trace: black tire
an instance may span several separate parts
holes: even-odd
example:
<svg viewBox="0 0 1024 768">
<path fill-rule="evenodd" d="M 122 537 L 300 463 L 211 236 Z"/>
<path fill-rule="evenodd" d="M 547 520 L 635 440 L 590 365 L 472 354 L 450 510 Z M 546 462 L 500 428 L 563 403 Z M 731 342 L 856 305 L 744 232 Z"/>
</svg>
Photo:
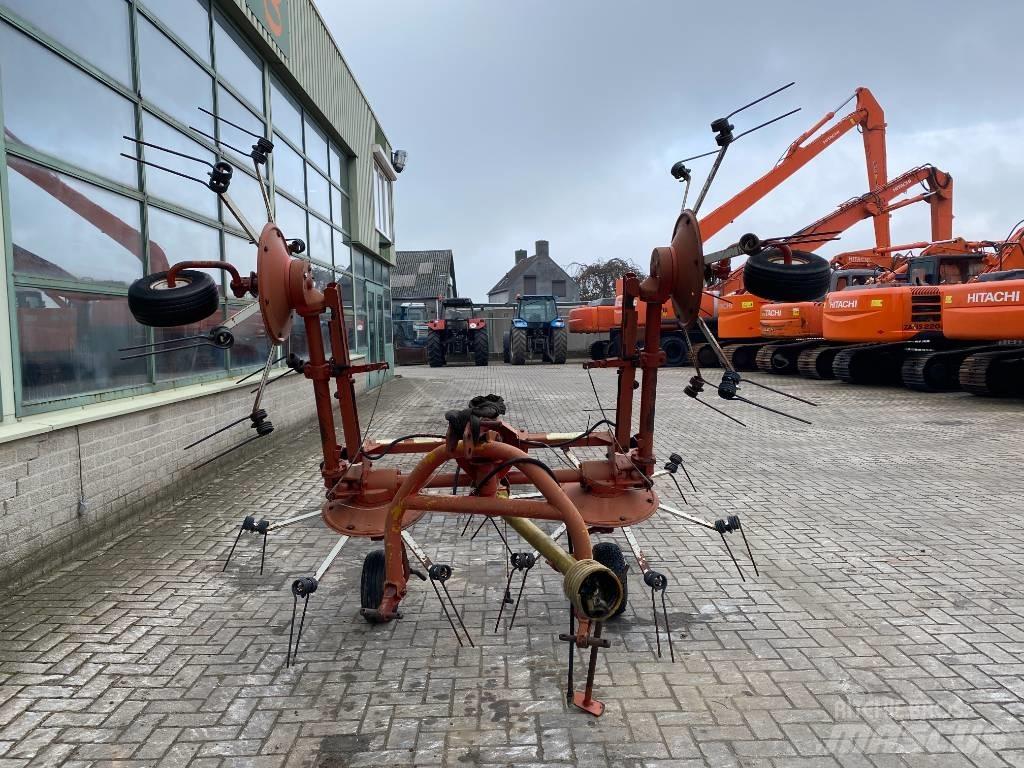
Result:
<svg viewBox="0 0 1024 768">
<path fill-rule="evenodd" d="M 607 358 L 611 359 L 618 358 L 620 354 L 621 344 L 621 339 L 617 336 L 610 339 L 607 346 Z"/>
<path fill-rule="evenodd" d="M 792 250 L 792 264 L 784 265 L 782 252 L 776 248 L 768 248 L 749 257 L 743 268 L 743 277 L 745 289 L 756 296 L 773 301 L 788 302 L 813 301 L 820 299 L 828 292 L 830 277 L 830 267 L 827 260 L 813 253 L 796 250 Z"/>
<path fill-rule="evenodd" d="M 374 549 L 366 555 L 362 567 L 360 581 L 360 602 L 361 608 L 372 610 L 379 608 L 383 595 L 385 579 L 385 553 L 383 549 Z M 363 614 L 366 621 L 372 624 L 381 623 L 381 619 Z"/>
<path fill-rule="evenodd" d="M 552 348 L 552 356 L 554 364 L 565 364 L 567 358 L 568 336 L 565 328 L 558 328 L 553 329 Z"/>
<path fill-rule="evenodd" d="M 510 332 L 503 333 L 503 343 L 502 347 L 503 351 L 503 362 L 507 364 L 511 363 L 510 346 Z"/>
<path fill-rule="evenodd" d="M 440 333 L 436 331 L 430 331 L 424 347 L 427 361 L 430 367 L 443 367 L 446 363 L 444 346 L 443 344 Z"/>
<path fill-rule="evenodd" d="M 621 603 L 611 618 L 619 617 L 626 609 L 628 601 L 628 581 L 627 577 L 628 567 L 621 549 L 617 543 L 611 542 L 601 542 L 593 547 L 593 559 L 610 569 L 619 580 L 622 586 L 623 597 Z"/>
<path fill-rule="evenodd" d="M 220 302 L 219 289 L 212 277 L 204 272 L 186 269 L 177 273 L 174 288 L 166 288 L 166 271 L 145 276 L 131 283 L 128 294 L 128 302 L 131 313 L 140 324 L 155 327 L 167 327 L 187 325 L 199 322 L 211 316 L 218 310 Z"/>
<path fill-rule="evenodd" d="M 475 366 L 488 366 L 490 351 L 489 339 L 486 331 L 478 331 L 474 334 L 473 341 L 473 355 Z"/>
<path fill-rule="evenodd" d="M 680 337 L 676 336 L 663 336 L 661 340 L 661 346 L 666 355 L 666 364 L 669 366 L 679 366 L 683 364 L 686 357 L 686 345 Z"/>
<path fill-rule="evenodd" d="M 521 365 L 525 364 L 527 355 L 527 339 L 525 329 L 517 328 L 513 328 L 510 337 L 510 353 L 511 363 L 515 365 Z"/>
<path fill-rule="evenodd" d="M 590 358 L 593 360 L 601 360 L 606 358 L 608 354 L 608 340 L 599 340 L 591 343 L 589 350 Z"/>
</svg>

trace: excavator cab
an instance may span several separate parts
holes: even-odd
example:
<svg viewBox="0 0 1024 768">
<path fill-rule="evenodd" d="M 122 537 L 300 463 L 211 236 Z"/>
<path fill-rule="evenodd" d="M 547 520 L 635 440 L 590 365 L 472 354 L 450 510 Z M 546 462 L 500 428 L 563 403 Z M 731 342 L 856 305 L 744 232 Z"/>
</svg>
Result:
<svg viewBox="0 0 1024 768">
<path fill-rule="evenodd" d="M 985 270 L 984 255 L 980 253 L 969 253 L 967 254 L 918 256 L 911 260 L 907 272 L 907 282 L 912 286 L 965 284 Z"/>
</svg>

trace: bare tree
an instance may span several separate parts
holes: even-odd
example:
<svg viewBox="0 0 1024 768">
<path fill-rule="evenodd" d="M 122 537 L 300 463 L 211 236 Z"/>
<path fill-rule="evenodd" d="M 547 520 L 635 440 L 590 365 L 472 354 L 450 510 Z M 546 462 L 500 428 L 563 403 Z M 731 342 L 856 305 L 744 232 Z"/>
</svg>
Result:
<svg viewBox="0 0 1024 768">
<path fill-rule="evenodd" d="M 616 297 L 615 285 L 616 280 L 631 272 L 637 274 L 641 279 L 647 275 L 631 260 L 619 258 L 611 258 L 606 261 L 589 264 L 574 263 L 570 265 L 573 278 L 580 288 L 580 300 L 585 301 L 590 301 L 594 299 Z"/>
</svg>

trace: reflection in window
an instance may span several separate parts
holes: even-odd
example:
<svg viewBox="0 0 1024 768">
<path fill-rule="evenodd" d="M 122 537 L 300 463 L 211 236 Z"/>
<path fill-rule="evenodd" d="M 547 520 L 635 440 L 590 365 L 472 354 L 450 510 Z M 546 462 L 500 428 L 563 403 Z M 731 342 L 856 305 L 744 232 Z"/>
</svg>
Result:
<svg viewBox="0 0 1024 768">
<path fill-rule="evenodd" d="M 271 107 L 272 113 L 271 117 L 274 129 L 290 139 L 297 146 L 302 146 L 302 122 L 301 111 L 297 104 L 272 77 L 270 83 Z"/>
<path fill-rule="evenodd" d="M 273 164 L 275 186 L 288 192 L 298 199 L 305 200 L 304 179 L 304 164 L 300 156 L 279 137 L 274 138 L 275 147 L 271 156 Z"/>
<path fill-rule="evenodd" d="M 8 141 L 19 142 L 72 164 L 133 187 L 137 187 L 138 175 L 136 164 L 119 156 L 121 152 L 131 153 L 131 148 L 121 135 L 135 136 L 133 109 L 130 102 L 5 23 L 0 22 L 0 76 L 2 80 L 4 130 Z"/>
<path fill-rule="evenodd" d="M 258 254 L 256 245 L 237 237 L 228 234 L 224 236 L 225 260 L 235 266 L 242 277 L 247 277 L 257 269 L 257 258 Z"/>
<path fill-rule="evenodd" d="M 226 368 L 227 351 L 208 345 L 204 345 L 154 356 L 157 380 L 161 381 L 220 371 Z M 198 323 L 189 325 L 154 329 L 154 342 L 165 342 L 173 339 L 207 333 L 225 321 L 223 306 L 211 316 Z"/>
<path fill-rule="evenodd" d="M 217 109 L 220 116 L 250 132 L 261 136 L 265 135 L 265 127 L 263 121 L 257 117 L 237 99 L 233 96 L 222 86 L 217 87 Z M 219 136 L 222 141 L 244 151 L 242 154 L 227 150 L 231 155 L 247 167 L 251 167 L 252 162 L 249 152 L 255 140 L 252 136 L 221 120 L 218 124 Z"/>
<path fill-rule="evenodd" d="M 275 198 L 275 221 L 287 240 L 298 239 L 307 240 L 306 225 L 306 214 L 304 210 L 282 196 L 278 194 Z"/>
<path fill-rule="evenodd" d="M 168 28 L 196 53 L 206 63 L 210 64 L 209 17 L 208 3 L 204 0 L 145 0 L 145 6 Z"/>
<path fill-rule="evenodd" d="M 328 147 L 326 138 L 320 130 L 306 118 L 305 123 L 305 152 L 306 156 L 324 170 L 328 170 Z"/>
<path fill-rule="evenodd" d="M 307 244 L 307 257 L 318 260 L 326 264 L 332 264 L 331 247 L 331 227 L 315 216 L 310 215 L 308 220 L 309 232 L 309 240 Z"/>
<path fill-rule="evenodd" d="M 123 0 L 77 0 L 71 3 L 42 2 L 38 0 L 5 0 L 4 5 L 71 50 L 124 84 L 131 86 L 130 32 L 128 15 L 129 7 Z"/>
<path fill-rule="evenodd" d="M 11 234 L 14 248 L 13 270 L 16 274 L 44 276 L 59 279 L 128 284 L 143 274 L 140 208 L 137 202 L 8 155 L 8 175 Z"/>
<path fill-rule="evenodd" d="M 166 255 L 170 264 L 187 260 L 220 261 L 219 235 L 217 230 L 199 223 L 151 206 L 148 215 L 151 250 L 157 245 Z M 222 269 L 202 269 L 212 277 L 216 285 L 222 286 Z"/>
<path fill-rule="evenodd" d="M 146 363 L 143 359 L 121 360 L 120 348 L 146 342 L 146 330 L 134 320 L 128 308 L 126 298 L 53 289 L 16 286 L 15 290 L 23 400 L 27 404 L 147 383 Z"/>
<path fill-rule="evenodd" d="M 344 318 L 344 324 L 349 345 L 351 352 L 357 348 L 353 299 L 353 282 L 351 276 L 346 274 L 338 274 L 337 281 L 340 287 Z"/>
<path fill-rule="evenodd" d="M 260 182 L 237 167 L 231 179 L 228 195 L 258 234 L 266 223 L 268 219 L 265 203 L 260 188 Z M 236 229 L 241 228 L 234 215 L 223 205 L 222 221 Z"/>
<path fill-rule="evenodd" d="M 348 197 L 332 186 L 331 189 L 332 211 L 332 221 L 346 231 L 350 231 L 350 210 Z"/>
<path fill-rule="evenodd" d="M 311 166 L 307 165 L 306 169 L 307 201 L 309 207 L 323 214 L 325 217 L 330 215 L 330 186 L 326 178 L 324 177 Z"/>
<path fill-rule="evenodd" d="M 147 193 L 213 218 L 217 217 L 217 196 L 207 188 L 196 182 L 157 168 L 147 168 L 146 179 Z M 143 133 L 146 141 L 179 152 L 202 158 L 212 164 L 216 157 L 200 145 L 149 113 L 143 113 Z M 157 163 L 173 170 L 202 179 L 206 178 L 209 168 L 199 163 L 148 147 L 142 147 L 146 160 Z"/>
<path fill-rule="evenodd" d="M 192 125 L 208 133 L 213 133 L 211 117 L 199 111 L 199 107 L 212 111 L 212 80 L 201 67 L 192 60 L 152 24 L 140 17 L 138 26 L 140 69 L 140 89 L 142 96 L 185 125 Z"/>
<path fill-rule="evenodd" d="M 332 230 L 333 243 L 334 247 L 334 265 L 337 270 L 351 271 L 351 247 L 345 244 L 345 236 L 340 232 L 336 230 Z"/>
<path fill-rule="evenodd" d="M 367 322 L 366 301 L 365 282 L 361 279 L 356 279 L 355 284 L 354 296 L 355 304 L 355 310 L 354 314 L 355 318 L 356 342 L 355 348 L 361 353 L 365 354 L 367 351 Z"/>
<path fill-rule="evenodd" d="M 330 176 L 333 181 L 347 191 L 349 187 L 348 168 L 349 157 L 341 152 L 335 145 L 331 144 L 329 149 L 330 161 Z"/>
<path fill-rule="evenodd" d="M 235 342 L 230 351 L 231 368 L 241 368 L 262 369 L 266 362 L 269 352 L 269 340 L 266 334 L 261 314 L 257 313 L 240 322 L 234 329 Z M 229 308 L 229 316 L 242 309 L 246 306 L 233 304 Z"/>
<path fill-rule="evenodd" d="M 258 56 L 226 20 L 217 14 L 214 27 L 214 39 L 216 59 L 216 68 L 219 78 L 228 82 L 254 107 L 263 112 L 263 95 L 262 64 Z"/>
</svg>

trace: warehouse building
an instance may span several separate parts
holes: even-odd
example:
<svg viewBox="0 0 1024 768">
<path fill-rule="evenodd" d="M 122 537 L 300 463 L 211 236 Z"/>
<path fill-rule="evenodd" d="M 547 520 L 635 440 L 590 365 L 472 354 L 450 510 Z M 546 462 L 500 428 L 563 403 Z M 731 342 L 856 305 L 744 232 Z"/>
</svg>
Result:
<svg viewBox="0 0 1024 768">
<path fill-rule="evenodd" d="M 28 562 L 54 561 L 83 539 L 108 534 L 116 522 L 144 510 L 155 494 L 180 491 L 206 475 L 191 468 L 247 437 L 244 425 L 185 452 L 182 447 L 252 409 L 251 380 L 239 386 L 241 376 L 262 365 L 270 350 L 258 316 L 242 324 L 229 351 L 202 345 L 158 356 L 130 357 L 125 348 L 204 332 L 243 305 L 223 289 L 224 275 L 212 270 L 222 287 L 222 311 L 203 325 L 151 330 L 136 323 L 127 309 L 127 288 L 136 278 L 185 259 L 229 260 L 245 274 L 255 269 L 256 250 L 225 206 L 199 182 L 210 163 L 226 158 L 235 168 L 229 194 L 258 230 L 266 220 L 266 206 L 248 154 L 252 133 L 273 140 L 267 192 L 285 236 L 304 240 L 318 281 L 342 284 L 353 351 L 372 361 L 393 360 L 389 282 L 394 253 L 392 186 L 402 165 L 311 0 L 81 0 L 57 4 L 32 0 L 0 0 L 0 203 L 5 266 L 0 278 L 0 371 L 0 495 L 4 524 L 0 529 L 0 581 L 25 574 Z M 307 423 L 314 413 L 309 383 L 295 375 L 269 388 L 263 404 L 278 430 Z M 306 353 L 300 323 L 280 353 Z"/>
</svg>

